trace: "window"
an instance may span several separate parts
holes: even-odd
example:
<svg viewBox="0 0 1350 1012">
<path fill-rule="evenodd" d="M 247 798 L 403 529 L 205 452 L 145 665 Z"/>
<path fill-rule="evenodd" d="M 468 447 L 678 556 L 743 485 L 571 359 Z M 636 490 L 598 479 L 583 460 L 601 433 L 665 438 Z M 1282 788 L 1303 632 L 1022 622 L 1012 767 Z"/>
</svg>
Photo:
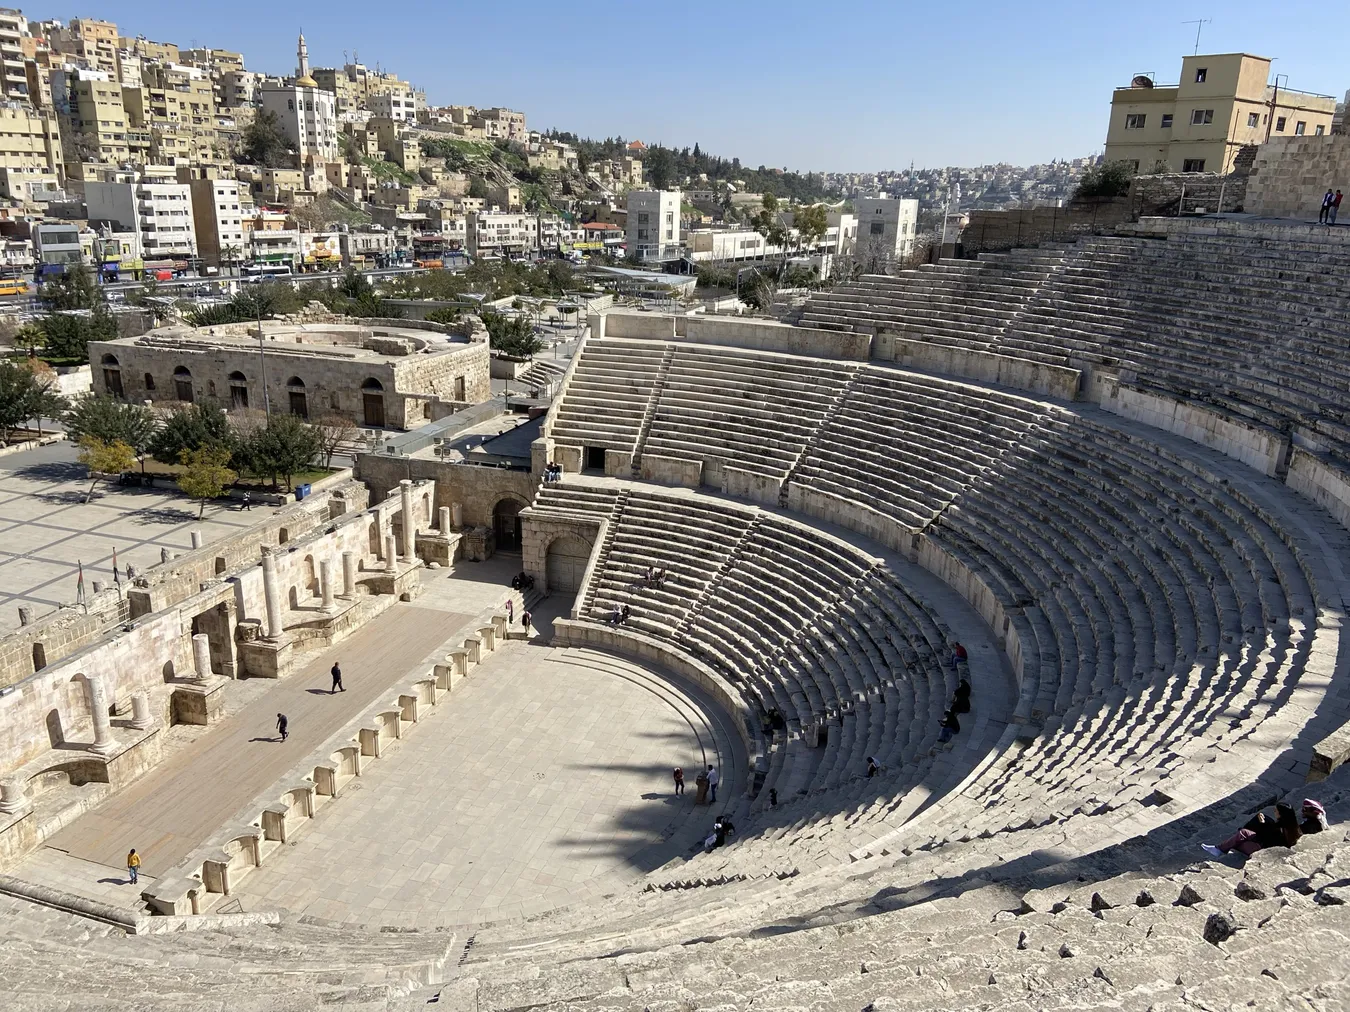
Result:
<svg viewBox="0 0 1350 1012">
<path fill-rule="evenodd" d="M 1276 132 L 1283 132 L 1285 129 L 1286 121 L 1286 117 L 1277 117 L 1275 128 Z"/>
<path fill-rule="evenodd" d="M 1306 131 L 1306 121 L 1297 121 L 1295 127 L 1295 135 L 1300 136 L 1304 135 Z"/>
<path fill-rule="evenodd" d="M 1204 83 L 1207 78 L 1207 68 L 1197 68 L 1195 76 L 1195 83 Z"/>
<path fill-rule="evenodd" d="M 1192 111 L 1191 125 L 1208 125 L 1213 123 L 1213 109 L 1196 109 Z"/>
<path fill-rule="evenodd" d="M 1127 114 L 1125 120 L 1125 125 L 1126 129 L 1141 129 L 1145 127 L 1146 118 L 1146 114 Z"/>
<path fill-rule="evenodd" d="M 878 221 L 874 221 L 870 223 L 870 234 L 875 235 L 884 234 L 885 228 L 884 222 Z"/>
<path fill-rule="evenodd" d="M 1255 128 L 1259 126 L 1260 118 L 1258 113 L 1253 112 L 1248 114 L 1247 124 L 1248 128 Z"/>
<path fill-rule="evenodd" d="M 1322 124 L 1315 127 L 1315 136 L 1320 136 L 1324 135 L 1325 128 Z"/>
<path fill-rule="evenodd" d="M 638 212 L 638 224 L 641 225 L 649 224 L 649 212 Z"/>
<path fill-rule="evenodd" d="M 1161 123 L 1161 127 L 1165 129 L 1171 129 L 1173 122 L 1173 113 L 1162 114 Z"/>
<path fill-rule="evenodd" d="M 673 230 L 667 228 L 665 237 L 667 241 L 673 240 Z"/>
<path fill-rule="evenodd" d="M 1186 173 L 1192 173 L 1203 172 L 1205 169 L 1205 159 L 1184 159 L 1182 171 Z"/>
</svg>

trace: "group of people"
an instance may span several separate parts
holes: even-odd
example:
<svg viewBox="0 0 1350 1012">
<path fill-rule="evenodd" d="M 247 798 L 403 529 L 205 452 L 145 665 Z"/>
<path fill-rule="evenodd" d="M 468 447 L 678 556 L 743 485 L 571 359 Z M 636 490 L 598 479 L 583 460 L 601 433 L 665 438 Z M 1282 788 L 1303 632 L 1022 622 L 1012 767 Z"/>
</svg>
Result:
<svg viewBox="0 0 1350 1012">
<path fill-rule="evenodd" d="M 1335 225 L 1342 199 L 1342 191 L 1338 189 L 1334 191 L 1329 187 L 1322 200 L 1319 216 L 1319 223 Z"/>
<path fill-rule="evenodd" d="M 629 619 L 631 613 L 629 605 L 625 603 L 621 606 L 615 605 L 612 610 L 608 620 L 608 624 L 617 625 L 625 624 Z"/>
<path fill-rule="evenodd" d="M 543 474 L 543 482 L 548 483 L 562 481 L 563 467 L 551 461 L 546 464 Z"/>
<path fill-rule="evenodd" d="M 720 774 L 714 765 L 709 764 L 705 771 L 700 771 L 696 778 L 697 793 L 696 798 L 696 804 L 716 803 L 716 797 L 717 787 L 720 782 Z M 683 768 L 676 766 L 673 770 L 674 792 L 675 796 L 682 796 L 685 792 L 685 774 Z"/>
<path fill-rule="evenodd" d="M 535 582 L 535 578 L 531 575 L 522 571 L 511 578 L 510 586 L 515 590 L 524 590 L 533 589 Z"/>
<path fill-rule="evenodd" d="M 706 853 L 725 844 L 727 839 L 735 830 L 734 823 L 724 814 L 715 819 L 712 831 L 705 839 L 703 845 Z"/>
<path fill-rule="evenodd" d="M 662 589 L 667 573 L 666 569 L 657 569 L 653 567 L 648 567 L 644 576 L 644 585 L 650 589 Z"/>
<path fill-rule="evenodd" d="M 1303 835 L 1319 833 L 1329 828 L 1324 807 L 1314 799 L 1304 799 L 1301 817 L 1289 804 L 1282 802 L 1276 804 L 1273 817 L 1260 810 L 1232 836 L 1218 844 L 1202 844 L 1202 849 L 1211 856 L 1219 857 L 1235 851 L 1248 857 L 1260 850 L 1276 846 L 1293 847 Z"/>
</svg>

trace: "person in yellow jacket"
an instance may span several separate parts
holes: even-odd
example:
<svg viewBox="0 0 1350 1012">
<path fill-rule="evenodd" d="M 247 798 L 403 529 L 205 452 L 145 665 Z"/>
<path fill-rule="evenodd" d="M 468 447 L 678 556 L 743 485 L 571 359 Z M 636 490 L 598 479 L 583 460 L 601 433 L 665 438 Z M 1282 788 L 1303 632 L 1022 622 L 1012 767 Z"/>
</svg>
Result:
<svg viewBox="0 0 1350 1012">
<path fill-rule="evenodd" d="M 129 882 L 134 885 L 138 883 L 138 876 L 141 859 L 134 847 L 129 852 L 126 859 L 126 863 L 129 875 Z"/>
</svg>

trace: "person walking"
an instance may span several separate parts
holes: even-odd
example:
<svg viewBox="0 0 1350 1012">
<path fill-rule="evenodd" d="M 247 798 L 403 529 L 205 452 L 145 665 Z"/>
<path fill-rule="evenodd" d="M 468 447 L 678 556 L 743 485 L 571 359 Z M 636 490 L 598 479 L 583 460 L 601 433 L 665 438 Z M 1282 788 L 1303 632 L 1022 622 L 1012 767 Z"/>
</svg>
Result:
<svg viewBox="0 0 1350 1012">
<path fill-rule="evenodd" d="M 245 511 L 251 511 L 251 494 L 247 491 L 242 494 L 241 509 Z"/>
<path fill-rule="evenodd" d="M 508 617 L 508 625 L 514 625 L 514 599 L 508 598 L 505 609 Z"/>
<path fill-rule="evenodd" d="M 1342 199 L 1342 191 L 1337 189 L 1331 205 L 1329 209 L 1328 224 L 1334 225 L 1338 216 L 1338 212 Z"/>
<path fill-rule="evenodd" d="M 673 771 L 674 789 L 674 793 L 677 797 L 683 795 L 685 791 L 685 782 L 683 769 L 679 767 L 675 767 Z"/>
<path fill-rule="evenodd" d="M 532 617 L 531 613 L 527 610 L 522 612 L 521 619 L 522 626 L 525 632 L 528 634 L 531 625 Z"/>
<path fill-rule="evenodd" d="M 332 684 L 330 690 L 330 694 L 340 691 L 346 692 L 342 682 L 342 673 L 338 662 L 336 660 L 330 671 L 332 679 Z"/>
<path fill-rule="evenodd" d="M 288 736 L 288 721 L 286 715 L 282 713 L 277 713 L 276 729 L 280 735 L 280 741 L 285 742 Z"/>
<path fill-rule="evenodd" d="M 138 883 L 139 869 L 141 865 L 141 859 L 136 850 L 132 848 L 127 855 L 126 862 L 130 884 L 134 885 Z"/>
<path fill-rule="evenodd" d="M 710 800 L 714 805 L 717 801 L 717 787 L 720 781 L 720 775 L 715 766 L 710 764 L 708 767 L 708 781 L 710 793 Z"/>
<path fill-rule="evenodd" d="M 1334 198 L 1334 191 L 1329 187 L 1322 199 L 1319 215 L 1319 223 L 1326 223 L 1328 219 Z"/>
</svg>

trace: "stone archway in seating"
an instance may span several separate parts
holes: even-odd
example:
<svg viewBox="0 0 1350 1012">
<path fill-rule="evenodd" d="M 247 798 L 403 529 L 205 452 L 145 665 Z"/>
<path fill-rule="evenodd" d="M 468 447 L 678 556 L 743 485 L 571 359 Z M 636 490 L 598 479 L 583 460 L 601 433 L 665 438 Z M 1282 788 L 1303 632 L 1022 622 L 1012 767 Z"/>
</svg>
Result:
<svg viewBox="0 0 1350 1012">
<path fill-rule="evenodd" d="M 522 535 L 520 511 L 528 505 L 526 501 L 514 496 L 505 496 L 493 506 L 493 521 L 496 550 L 504 552 L 519 552 L 522 547 Z"/>
<path fill-rule="evenodd" d="M 546 575 L 547 591 L 561 593 L 575 593 L 580 587 L 593 547 L 576 534 L 561 534 L 549 544 L 546 554 Z"/>
</svg>

